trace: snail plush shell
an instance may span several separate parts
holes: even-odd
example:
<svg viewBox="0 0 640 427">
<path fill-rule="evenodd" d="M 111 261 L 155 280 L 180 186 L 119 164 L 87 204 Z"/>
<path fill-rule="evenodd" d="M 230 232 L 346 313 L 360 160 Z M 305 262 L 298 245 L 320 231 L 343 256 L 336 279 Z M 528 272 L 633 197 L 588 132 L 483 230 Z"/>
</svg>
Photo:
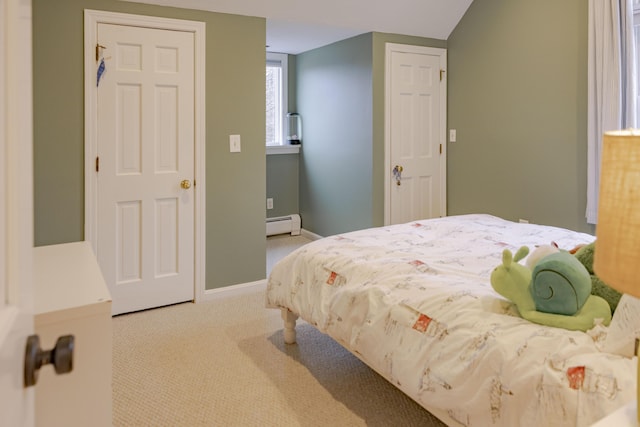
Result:
<svg viewBox="0 0 640 427">
<path fill-rule="evenodd" d="M 572 316 L 578 312 L 591 294 L 591 279 L 589 273 L 584 266 L 570 253 L 561 251 L 544 257 L 537 263 L 532 272 L 530 291 L 538 311 Z"/>
</svg>

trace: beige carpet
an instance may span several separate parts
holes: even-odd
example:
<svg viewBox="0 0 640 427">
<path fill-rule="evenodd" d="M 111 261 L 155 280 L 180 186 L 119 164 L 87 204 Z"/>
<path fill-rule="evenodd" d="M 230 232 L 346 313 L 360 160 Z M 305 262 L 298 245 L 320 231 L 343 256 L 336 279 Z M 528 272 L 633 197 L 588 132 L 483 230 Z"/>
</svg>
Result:
<svg viewBox="0 0 640 427">
<path fill-rule="evenodd" d="M 201 304 L 188 303 L 115 317 L 113 321 L 113 418 L 115 426 L 437 426 L 443 426 L 440 422 L 332 340 L 304 322 L 299 321 L 297 345 L 284 345 L 282 334 L 282 324 L 279 311 L 264 308 L 264 290 Z"/>
<path fill-rule="evenodd" d="M 278 235 L 267 237 L 267 255 L 266 253 L 267 276 L 269 275 L 274 265 L 285 256 L 294 250 L 312 241 L 312 240 L 301 235 L 294 236 L 283 234 L 285 235 Z"/>
</svg>

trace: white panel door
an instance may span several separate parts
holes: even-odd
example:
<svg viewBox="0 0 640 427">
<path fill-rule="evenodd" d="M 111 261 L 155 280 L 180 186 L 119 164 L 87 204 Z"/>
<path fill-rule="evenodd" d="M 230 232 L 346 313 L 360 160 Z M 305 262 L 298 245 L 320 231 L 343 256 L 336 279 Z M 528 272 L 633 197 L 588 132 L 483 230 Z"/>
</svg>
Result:
<svg viewBox="0 0 640 427">
<path fill-rule="evenodd" d="M 113 298 L 112 311 L 117 314 L 165 305 L 194 299 L 194 194 L 193 190 L 194 160 L 194 33 L 99 23 L 97 31 L 100 55 L 104 56 L 105 70 L 98 84 L 98 170 L 98 260 Z"/>
<path fill-rule="evenodd" d="M 388 93 L 388 121 L 389 149 L 388 194 L 391 224 L 402 223 L 414 220 L 444 216 L 443 148 L 444 150 L 442 116 L 442 108 L 441 55 L 408 51 L 388 50 Z"/>
<path fill-rule="evenodd" d="M 31 15 L 31 3 L 27 0 L 0 0 L 0 320 L 0 426 L 34 426 L 34 387 L 24 388 L 24 360 L 27 337 L 33 333 L 33 316 L 32 265 L 33 243 L 32 106 Z"/>
</svg>

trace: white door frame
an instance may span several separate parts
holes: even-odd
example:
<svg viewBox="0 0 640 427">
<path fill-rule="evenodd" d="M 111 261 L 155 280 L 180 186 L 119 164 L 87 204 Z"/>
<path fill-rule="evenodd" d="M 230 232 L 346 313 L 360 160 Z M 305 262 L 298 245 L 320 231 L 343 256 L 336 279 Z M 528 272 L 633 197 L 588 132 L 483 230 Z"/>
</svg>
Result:
<svg viewBox="0 0 640 427">
<path fill-rule="evenodd" d="M 91 10 L 86 9 L 84 16 L 85 129 L 85 240 L 90 241 L 97 256 L 97 237 L 98 233 L 97 214 L 98 190 L 95 160 L 97 155 L 97 90 L 96 83 L 97 63 L 96 59 L 97 27 L 99 23 L 132 26 L 190 32 L 194 33 L 195 62 L 194 67 L 194 132 L 195 142 L 194 187 L 195 207 L 194 230 L 194 298 L 196 302 L 203 301 L 205 292 L 205 207 L 205 87 L 205 23 L 201 22 Z M 104 52 L 104 56 L 109 56 L 109 52 Z"/>
<path fill-rule="evenodd" d="M 441 185 L 440 192 L 441 198 L 440 203 L 441 209 L 440 216 L 446 216 L 446 176 L 447 154 L 446 134 L 447 116 L 447 82 L 446 78 L 447 62 L 447 49 L 420 46 L 386 43 L 385 48 L 385 138 L 384 165 L 384 225 L 389 225 L 391 220 L 390 190 L 391 170 L 392 170 L 391 159 L 391 52 L 398 52 L 424 54 L 439 56 L 440 60 L 441 75 L 440 96 L 440 131 L 439 138 L 442 149 L 442 153 L 440 157 L 440 179 Z"/>
<path fill-rule="evenodd" d="M 34 426 L 35 387 L 24 388 L 24 357 L 27 338 L 34 330 L 33 244 L 34 240 L 33 207 L 33 175 L 32 36 L 32 8 L 30 0 L 0 0 L 0 210 L 0 361 L 0 425 Z"/>
</svg>

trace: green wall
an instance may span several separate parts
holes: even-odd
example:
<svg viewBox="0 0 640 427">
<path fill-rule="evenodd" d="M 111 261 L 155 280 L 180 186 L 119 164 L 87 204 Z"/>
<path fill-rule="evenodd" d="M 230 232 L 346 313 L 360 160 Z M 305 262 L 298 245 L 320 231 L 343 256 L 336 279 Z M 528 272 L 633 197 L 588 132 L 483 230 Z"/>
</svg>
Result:
<svg viewBox="0 0 640 427">
<path fill-rule="evenodd" d="M 266 184 L 267 198 L 273 198 L 275 207 L 271 210 L 266 210 L 266 217 L 270 218 L 289 215 L 290 214 L 299 213 L 299 187 L 298 183 L 299 171 L 299 154 L 275 154 L 277 155 L 266 155 Z M 288 112 L 297 112 L 296 87 L 296 55 L 288 55 Z"/>
<path fill-rule="evenodd" d="M 266 213 L 267 218 L 271 218 L 276 217 L 299 213 L 299 154 L 278 154 L 276 155 L 267 155 L 266 164 L 266 178 L 267 183 L 266 198 L 273 198 L 273 209 L 267 210 Z"/>
<path fill-rule="evenodd" d="M 448 128 L 457 129 L 457 142 L 448 144 L 448 215 L 485 211 L 512 220 L 522 219 L 589 232 L 594 230 L 585 221 L 586 198 L 587 114 L 587 40 L 588 6 L 584 0 L 475 0 L 448 40 Z"/>
<path fill-rule="evenodd" d="M 521 219 L 593 233 L 593 228 L 585 221 L 586 191 L 586 119 L 587 101 L 586 80 L 588 7 L 582 0 L 528 2 L 523 0 L 475 0 L 447 41 L 378 33 L 361 36 L 298 55 L 298 101 L 305 109 L 305 140 L 301 166 L 300 201 L 303 227 L 321 235 L 335 234 L 345 230 L 382 225 L 384 196 L 384 57 L 386 42 L 446 48 L 448 53 L 448 128 L 458 130 L 458 142 L 448 144 L 447 209 L 449 215 L 484 212 L 515 220 Z M 370 141 L 358 140 L 339 143 L 336 130 L 368 134 L 367 119 L 359 115 L 368 109 L 369 95 L 372 103 Z M 349 68 L 352 78 L 373 85 L 370 94 L 364 86 L 349 87 L 342 67 Z M 371 51 L 371 59 L 364 59 L 362 50 Z M 344 88 L 346 105 L 339 101 Z M 356 118 L 351 123 L 343 118 L 350 115 Z M 363 179 L 350 179 L 354 173 Z M 310 130 L 308 121 L 316 121 Z"/>
<path fill-rule="evenodd" d="M 297 107 L 303 119 L 303 141 L 300 156 L 300 211 L 304 228 L 317 234 L 325 236 L 342 232 L 373 226 L 372 203 L 372 54 L 371 45 L 373 36 L 369 33 L 306 52 L 297 56 Z"/>
<path fill-rule="evenodd" d="M 84 176 L 83 9 L 93 9 L 201 21 L 206 23 L 206 289 L 264 279 L 266 270 L 265 253 L 265 108 L 264 97 L 265 19 L 155 6 L 108 0 L 33 0 L 34 87 L 35 245 L 44 245 L 84 240 Z M 228 134 L 240 134 L 242 138 L 242 153 L 229 153 Z"/>
<path fill-rule="evenodd" d="M 586 191 L 586 119 L 587 101 L 586 80 L 588 7 L 583 1 L 475 0 L 447 41 L 373 32 L 369 47 L 364 35 L 298 55 L 298 99 L 305 107 L 329 110 L 320 125 L 310 130 L 306 124 L 311 118 L 305 116 L 305 139 L 313 137 L 313 148 L 303 144 L 303 163 L 301 167 L 300 199 L 303 227 L 321 235 L 334 234 L 349 229 L 383 225 L 384 194 L 384 57 L 386 42 L 446 48 L 448 53 L 448 128 L 458 129 L 458 142 L 448 144 L 447 209 L 449 215 L 484 212 L 515 220 L 521 219 L 593 233 L 593 227 L 585 221 Z M 366 124 L 366 120 L 355 120 L 352 125 L 339 117 L 367 108 L 367 89 L 361 86 L 360 99 L 349 108 L 342 106 L 333 90 L 340 91 L 340 66 L 349 67 L 365 49 L 371 49 L 371 75 L 365 61 L 352 68 L 360 70 L 360 81 L 371 79 L 372 119 L 371 141 L 348 145 L 356 148 L 360 156 L 336 155 L 346 148 L 335 140 L 335 129 L 342 127 L 354 132 Z M 320 95 L 322 88 L 330 91 L 326 99 L 307 99 L 306 94 Z M 369 179 L 350 180 L 347 169 Z M 320 76 L 329 70 L 335 73 L 324 82 Z M 351 199 L 349 195 L 357 193 L 362 197 Z M 328 148 L 328 152 L 320 151 L 321 144 Z"/>
<path fill-rule="evenodd" d="M 358 229 L 384 225 L 384 171 L 385 43 L 395 43 L 445 48 L 447 41 L 385 33 L 368 33 L 297 55 L 297 101 L 304 120 L 304 132 L 300 170 L 300 207 L 303 228 L 324 236 Z"/>
<path fill-rule="evenodd" d="M 484 212 L 515 220 L 521 219 L 593 233 L 595 229 L 585 221 L 586 191 L 586 119 L 587 101 L 586 80 L 588 7 L 582 0 L 544 0 L 533 2 L 522 0 L 475 0 L 447 41 L 382 33 L 360 36 L 298 55 L 297 83 L 298 101 L 304 111 L 305 134 L 300 169 L 300 204 L 303 227 L 320 235 L 329 235 L 352 229 L 382 225 L 384 217 L 384 101 L 385 42 L 445 48 L 448 54 L 448 128 L 458 130 L 458 142 L 448 144 L 447 209 L 449 215 Z M 337 129 L 355 136 L 355 141 L 341 141 Z M 371 97 L 371 121 L 367 116 Z M 366 87 L 365 82 L 371 82 L 371 92 Z"/>
<path fill-rule="evenodd" d="M 448 127 L 458 130 L 458 142 L 448 144 L 448 214 L 486 212 L 516 220 L 521 218 L 593 233 L 583 217 L 586 203 L 586 99 L 587 5 L 582 1 L 475 0 L 447 41 L 372 32 L 289 58 L 298 72 L 290 72 L 297 95 L 289 104 L 304 116 L 304 139 L 298 165 L 297 155 L 264 156 L 264 65 L 265 23 L 263 19 L 106 0 L 33 0 L 34 59 L 34 114 L 35 244 L 42 245 L 84 240 L 83 15 L 84 8 L 202 21 L 206 23 L 206 146 L 207 182 L 206 253 L 207 289 L 264 279 L 265 265 L 264 211 L 267 194 L 267 163 L 284 189 L 290 196 L 277 196 L 271 216 L 286 215 L 298 203 L 304 228 L 323 236 L 383 224 L 384 102 L 384 44 L 388 42 L 448 48 Z M 242 134 L 243 150 L 239 155 L 228 153 L 228 134 Z M 300 175 L 297 201 L 292 176 Z"/>
</svg>

